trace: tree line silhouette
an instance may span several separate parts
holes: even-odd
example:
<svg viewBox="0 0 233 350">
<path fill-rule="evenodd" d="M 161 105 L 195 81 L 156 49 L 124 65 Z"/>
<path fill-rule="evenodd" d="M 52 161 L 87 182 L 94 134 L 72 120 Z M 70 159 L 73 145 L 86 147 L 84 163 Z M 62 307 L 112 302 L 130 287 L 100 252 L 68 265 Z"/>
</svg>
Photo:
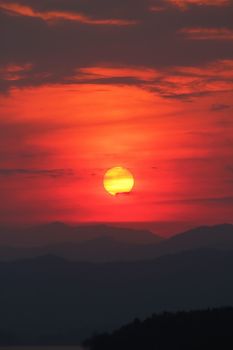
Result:
<svg viewBox="0 0 233 350">
<path fill-rule="evenodd" d="M 165 312 L 161 314 L 155 314 L 143 321 L 136 319 L 131 323 L 115 331 L 111 334 L 106 333 L 94 336 L 84 341 L 83 346 L 91 350 L 128 350 L 132 349 L 134 350 L 167 349 L 171 350 L 176 349 L 204 349 L 217 348 L 222 349 L 224 341 L 228 341 L 228 346 L 233 344 L 233 308 L 210 309 L 199 311 L 179 312 L 175 313 Z"/>
<path fill-rule="evenodd" d="M 163 350 L 183 349 L 187 350 L 194 349 L 209 349 L 218 347 L 218 349 L 233 348 L 233 308 L 227 306 L 226 308 L 212 309 L 184 312 L 179 312 L 173 313 L 169 312 L 165 312 L 161 314 L 155 314 L 143 321 L 136 319 L 131 323 L 116 330 L 111 333 L 105 333 L 93 336 L 82 343 L 83 347 L 90 350 L 144 350 L 148 350 L 152 349 Z M 0 330 L 0 346 L 35 345 L 79 345 L 79 332 L 74 329 L 63 333 L 62 331 L 55 334 L 50 334 L 35 338 L 28 334 L 28 337 L 22 337 L 12 332 Z M 223 346 L 225 341 L 228 347 Z"/>
</svg>

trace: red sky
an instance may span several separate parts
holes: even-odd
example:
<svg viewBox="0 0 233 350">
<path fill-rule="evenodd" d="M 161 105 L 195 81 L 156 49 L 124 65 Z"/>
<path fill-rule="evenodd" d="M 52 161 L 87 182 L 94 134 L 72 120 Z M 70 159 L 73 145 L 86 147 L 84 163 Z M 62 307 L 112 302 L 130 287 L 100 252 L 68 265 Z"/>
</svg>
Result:
<svg viewBox="0 0 233 350">
<path fill-rule="evenodd" d="M 0 72 L 1 76 L 0 93 L 0 223 L 22 223 L 60 220 L 70 222 L 138 222 L 183 221 L 198 224 L 232 221 L 233 203 L 233 7 L 232 1 L 197 1 L 191 0 L 171 1 L 114 0 L 111 7 L 106 0 L 100 0 L 98 8 L 93 0 L 63 1 L 0 1 L 1 39 Z M 131 195 L 112 197 L 104 191 L 102 181 L 105 170 L 115 166 L 125 166 L 134 174 L 136 185 Z"/>
</svg>

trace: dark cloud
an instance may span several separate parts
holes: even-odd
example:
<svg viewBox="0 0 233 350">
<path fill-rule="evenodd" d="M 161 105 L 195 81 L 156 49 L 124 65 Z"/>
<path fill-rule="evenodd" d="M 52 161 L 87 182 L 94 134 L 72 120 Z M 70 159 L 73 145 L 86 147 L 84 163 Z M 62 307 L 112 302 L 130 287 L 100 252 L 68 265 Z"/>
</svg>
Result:
<svg viewBox="0 0 233 350">
<path fill-rule="evenodd" d="M 1 177 L 18 176 L 20 175 L 28 177 L 38 177 L 42 176 L 46 177 L 55 178 L 74 176 L 74 171 L 71 169 L 24 169 L 16 168 L 12 169 L 8 168 L 0 168 L 0 175 Z"/>
<path fill-rule="evenodd" d="M 150 0 L 120 0 L 116 1 L 102 0 L 98 0 L 98 3 L 94 0 L 39 0 L 41 1 L 33 0 L 6 0 L 1 3 L 14 4 L 16 3 L 24 6 L 28 6 L 32 8 L 37 12 L 41 12 L 42 13 L 58 11 L 61 12 L 77 13 L 81 13 L 86 15 L 94 19 L 97 18 L 103 18 L 107 19 L 112 18 L 120 18 L 118 19 L 126 18 L 131 19 L 137 17 L 141 17 L 143 13 L 147 13 L 150 6 Z"/>
<path fill-rule="evenodd" d="M 25 150 L 26 146 L 22 146 L 20 150 L 18 149 L 7 151 L 0 150 L 0 163 L 11 160 L 12 161 L 18 161 L 16 160 L 23 162 L 27 161 L 29 162 L 33 161 L 37 161 L 40 159 L 47 159 L 55 155 L 51 151 L 43 150 L 29 150 L 31 151 Z"/>
<path fill-rule="evenodd" d="M 231 172 L 232 174 L 233 172 L 233 164 L 231 165 L 229 165 L 226 167 L 227 171 Z"/>
<path fill-rule="evenodd" d="M 133 192 L 118 192 L 114 195 L 117 197 L 128 196 L 132 196 L 133 194 Z"/>
<path fill-rule="evenodd" d="M 212 112 L 213 111 L 217 111 L 217 112 L 219 111 L 226 110 L 232 107 L 233 106 L 225 104 L 217 103 L 215 105 L 214 103 L 211 107 Z"/>
<path fill-rule="evenodd" d="M 201 198 L 193 198 L 173 200 L 161 201 L 160 201 L 156 203 L 167 204 L 179 204 L 192 205 L 194 204 L 203 205 L 201 204 L 205 205 L 209 204 L 210 205 L 212 204 L 233 205 L 233 196 L 230 196 L 226 197 L 219 197 Z"/>
</svg>

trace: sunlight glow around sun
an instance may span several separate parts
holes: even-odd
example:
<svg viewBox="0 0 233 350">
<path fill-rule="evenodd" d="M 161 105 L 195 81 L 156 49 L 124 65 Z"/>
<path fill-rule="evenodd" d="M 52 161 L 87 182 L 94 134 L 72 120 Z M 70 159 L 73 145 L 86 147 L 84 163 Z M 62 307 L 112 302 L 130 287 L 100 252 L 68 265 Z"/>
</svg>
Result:
<svg viewBox="0 0 233 350">
<path fill-rule="evenodd" d="M 104 187 L 107 192 L 113 196 L 117 195 L 118 194 L 129 193 L 132 191 L 135 182 L 132 174 L 128 169 L 121 167 L 118 166 L 110 169 L 105 173 L 103 183 Z"/>
</svg>

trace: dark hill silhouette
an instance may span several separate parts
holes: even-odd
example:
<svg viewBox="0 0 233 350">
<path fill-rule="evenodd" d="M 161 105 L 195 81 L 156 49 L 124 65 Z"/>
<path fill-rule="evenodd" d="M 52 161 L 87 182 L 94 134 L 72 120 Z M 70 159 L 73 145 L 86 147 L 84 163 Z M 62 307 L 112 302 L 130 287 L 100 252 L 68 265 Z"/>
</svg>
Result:
<svg viewBox="0 0 233 350">
<path fill-rule="evenodd" d="M 150 349 L 162 349 L 166 350 L 177 349 L 205 349 L 216 348 L 217 343 L 222 348 L 224 344 L 222 337 L 226 337 L 228 347 L 233 345 L 233 308 L 218 309 L 199 311 L 195 311 L 172 313 L 167 312 L 159 315 L 155 314 L 151 317 L 141 322 L 139 319 L 135 319 L 134 322 L 122 327 L 111 334 L 104 334 L 93 337 L 85 341 L 83 345 L 90 350 L 109 350 Z"/>
<path fill-rule="evenodd" d="M 129 261 L 137 260 L 140 258 L 145 259 L 147 256 L 147 245 L 131 244 L 123 242 L 113 239 L 109 237 L 100 237 L 95 239 L 71 245 L 70 243 L 66 244 L 54 245 L 47 248 L 50 253 L 61 256 L 67 259 L 77 261 L 100 262 Z M 43 253 L 43 247 L 41 252 Z"/>
<path fill-rule="evenodd" d="M 29 336 L 36 340 L 49 334 L 67 333 L 72 329 L 80 340 L 89 336 L 95 331 L 99 332 L 108 331 L 128 322 L 136 317 L 144 318 L 153 311 L 158 312 L 165 310 L 183 310 L 212 307 L 220 307 L 226 305 L 233 305 L 233 281 L 232 277 L 233 265 L 233 252 L 203 249 L 178 254 L 165 256 L 149 261 L 100 264 L 72 262 L 49 255 L 22 261 L 0 263 L 0 279 L 1 283 L 0 294 L 1 305 L 0 322 L 0 329 L 12 332 L 16 337 L 20 336 L 25 338 Z"/>
<path fill-rule="evenodd" d="M 18 247 L 0 246 L 0 261 L 8 261 L 17 260 L 39 256 L 46 254 L 50 254 L 60 256 L 72 261 L 101 262 L 128 261 L 132 261 L 152 258 L 155 256 L 154 251 L 154 245 L 136 244 L 130 244 L 112 239 L 108 237 L 98 237 L 98 238 L 77 243 L 66 242 L 47 246 L 35 247 Z"/>
</svg>

